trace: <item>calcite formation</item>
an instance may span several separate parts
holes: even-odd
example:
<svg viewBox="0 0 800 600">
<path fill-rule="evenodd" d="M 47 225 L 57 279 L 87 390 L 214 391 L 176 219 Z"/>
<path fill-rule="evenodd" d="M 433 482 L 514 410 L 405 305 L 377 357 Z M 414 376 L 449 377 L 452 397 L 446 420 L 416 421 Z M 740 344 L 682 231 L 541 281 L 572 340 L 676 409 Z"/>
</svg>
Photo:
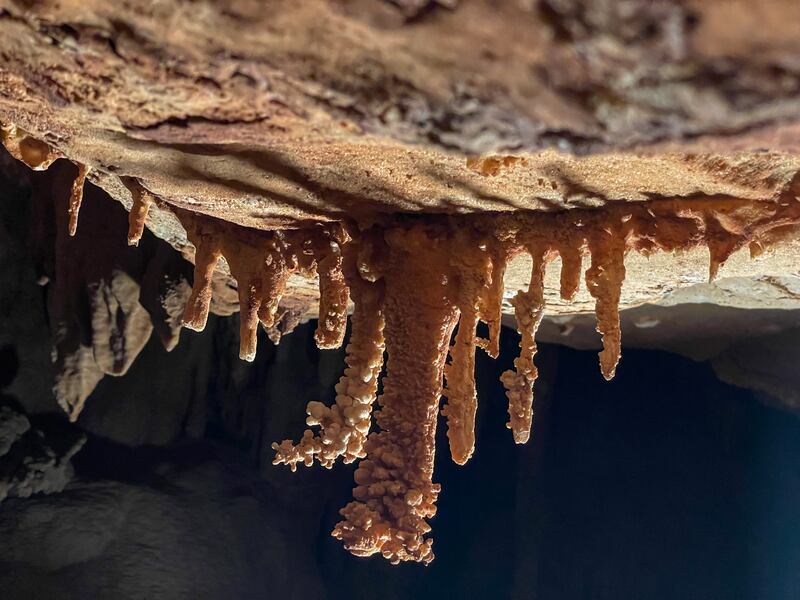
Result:
<svg viewBox="0 0 800 600">
<path fill-rule="evenodd" d="M 522 339 L 514 370 L 502 374 L 507 391 L 510 428 L 517 443 L 527 442 L 531 432 L 537 330 L 545 310 L 543 279 L 546 265 L 559 254 L 562 259 L 562 298 L 570 299 L 579 285 L 581 255 L 592 257 L 585 275 L 586 286 L 596 302 L 597 328 L 602 337 L 599 368 L 606 379 L 613 378 L 621 353 L 619 310 L 626 252 L 674 252 L 705 244 L 710 252 L 709 276 L 711 280 L 734 251 L 747 246 L 754 257 L 796 231 L 800 225 L 800 191 L 794 182 L 773 203 L 723 198 L 664 200 L 618 205 L 601 210 L 579 209 L 546 214 L 536 211 L 436 217 L 407 217 L 365 228 L 325 221 L 293 229 L 257 231 L 174 208 L 196 250 L 194 283 L 183 317 L 183 325 L 198 330 L 204 329 L 212 301 L 212 282 L 216 264 L 224 257 L 238 285 L 240 317 L 240 358 L 250 361 L 255 357 L 257 326 L 272 327 L 291 273 L 311 277 L 319 271 L 320 315 L 316 338 L 319 348 L 330 348 L 342 343 L 351 289 L 355 307 L 345 372 L 337 386 L 336 403 L 331 407 L 309 402 L 307 423 L 320 431 L 307 430 L 296 446 L 289 440 L 274 445 L 276 463 L 312 465 L 315 459 L 329 469 L 339 456 L 348 463 L 361 458 L 355 477 L 354 501 L 341 510 L 343 519 L 332 532 L 353 553 L 361 557 L 379 553 L 393 563 L 409 560 L 427 563 L 433 559 L 429 520 L 435 513 L 439 486 L 433 482 L 433 462 L 440 397 L 444 394 L 451 456 L 463 465 L 474 452 L 477 399 L 474 380 L 476 346 L 497 354 L 505 264 L 520 252 L 529 254 L 533 263 L 529 287 L 512 299 Z M 127 243 L 140 239 L 142 215 L 153 200 L 140 187 L 129 185 L 135 192 Z M 79 165 L 66 206 L 67 233 L 74 235 L 76 189 L 81 189 L 87 172 Z M 491 177 L 497 174 L 496 165 L 525 167 L 525 162 L 492 157 L 470 166 Z M 371 432 L 371 416 L 385 349 L 386 373 L 375 419 L 378 429 Z M 123 371 L 136 352 L 122 362 L 111 337 L 107 370 Z M 475 339 L 479 320 L 489 325 L 489 340 Z M 101 366 L 105 360 L 95 343 L 95 358 Z"/>
<path fill-rule="evenodd" d="M 352 329 L 333 406 L 308 402 L 305 433 L 273 445 L 276 464 L 332 467 L 337 459 L 357 464 L 353 497 L 332 533 L 354 555 L 427 563 L 433 559 L 431 525 L 440 488 L 434 481 L 435 436 L 442 395 L 451 457 L 463 465 L 475 452 L 475 348 L 497 357 L 503 314 L 513 311 L 522 342 L 513 369 L 502 374 L 513 440 L 523 444 L 532 436 L 537 333 L 550 305 L 546 280 L 560 262 L 559 297 L 569 304 L 585 287 L 594 305 L 602 377 L 613 379 L 621 354 L 620 306 L 658 294 L 650 291 L 625 299 L 626 258 L 708 249 L 710 281 L 736 250 L 747 248 L 754 257 L 795 239 L 800 219 L 800 160 L 796 151 L 800 108 L 796 3 L 770 0 L 761 15 L 774 26 L 765 40 L 743 19 L 728 20 L 721 2 L 606 2 L 604 11 L 588 2 L 294 2 L 109 3 L 4 1 L 0 6 L 3 59 L 0 75 L 0 133 L 7 152 L 41 174 L 33 175 L 43 283 L 52 278 L 57 398 L 73 421 L 101 376 L 124 374 L 155 328 L 167 350 L 177 345 L 181 326 L 202 331 L 210 314 L 240 313 L 240 358 L 254 360 L 259 326 L 276 340 L 302 316 L 318 316 L 316 343 L 321 349 L 341 346 L 350 310 Z M 526 256 L 532 264 L 524 290 L 508 284 L 512 264 Z M 112 213 L 112 199 L 129 211 L 119 235 Z M 180 255 L 194 263 L 193 276 L 180 273 Z M 489 328 L 486 340 L 476 337 L 481 322 Z M 739 2 L 739 16 L 753 10 Z"/>
</svg>

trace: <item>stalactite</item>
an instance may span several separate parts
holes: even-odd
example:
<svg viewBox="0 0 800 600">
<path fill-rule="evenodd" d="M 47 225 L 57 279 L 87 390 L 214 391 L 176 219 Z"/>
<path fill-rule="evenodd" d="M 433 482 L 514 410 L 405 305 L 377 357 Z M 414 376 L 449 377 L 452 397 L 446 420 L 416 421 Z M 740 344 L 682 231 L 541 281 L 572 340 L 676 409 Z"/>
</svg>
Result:
<svg viewBox="0 0 800 600">
<path fill-rule="evenodd" d="M 517 444 L 526 443 L 530 436 L 533 406 L 533 387 L 539 372 L 534 363 L 537 347 L 535 339 L 536 333 L 544 315 L 545 302 L 544 297 L 544 277 L 547 258 L 547 246 L 540 241 L 525 246 L 532 259 L 532 272 L 528 291 L 519 291 L 512 301 L 514 307 L 518 330 L 521 336 L 520 346 L 521 350 L 520 354 L 514 361 L 515 370 L 508 370 L 502 374 L 501 379 L 505 387 L 509 403 L 508 410 L 510 419 L 507 425 L 512 431 L 514 440 Z"/>
<path fill-rule="evenodd" d="M 392 563 L 409 560 L 428 563 L 433 559 L 432 540 L 424 537 L 431 529 L 426 520 L 435 514 L 435 503 L 441 487 L 432 482 L 436 424 L 444 368 L 450 337 L 456 324 L 457 310 L 450 296 L 450 283 L 444 275 L 449 269 L 445 243 L 419 226 L 409 230 L 393 229 L 385 233 L 390 255 L 385 276 L 386 292 L 386 346 L 388 355 L 387 372 L 376 418 L 380 430 L 371 433 L 366 443 L 367 458 L 360 462 L 355 474 L 354 500 L 341 510 L 343 519 L 332 532 L 353 555 L 364 556 L 379 553 Z"/>
<path fill-rule="evenodd" d="M 127 237 L 128 245 L 137 246 L 143 234 L 150 207 L 154 201 L 154 196 L 137 181 L 131 178 L 125 178 L 123 182 L 131 193 L 132 199 L 132 205 L 129 214 L 129 225 Z"/>
<path fill-rule="evenodd" d="M 346 464 L 365 457 L 364 444 L 370 429 L 372 407 L 376 395 L 379 375 L 383 364 L 384 344 L 383 330 L 384 326 L 384 284 L 383 280 L 370 282 L 362 279 L 357 263 L 359 259 L 359 242 L 345 245 L 344 251 L 344 272 L 352 293 L 355 307 L 352 317 L 352 334 L 346 349 L 345 370 L 335 388 L 336 392 L 335 404 L 329 408 L 317 401 L 309 402 L 307 408 L 307 426 L 312 427 L 319 426 L 319 433 L 315 436 L 313 430 L 306 430 L 300 442 L 295 445 L 288 439 L 279 444 L 273 443 L 272 448 L 277 452 L 273 464 L 287 464 L 294 471 L 298 462 L 310 467 L 316 458 L 323 467 L 331 468 L 337 458 L 341 456 Z"/>
<path fill-rule="evenodd" d="M 222 253 L 217 233 L 213 224 L 188 216 L 184 216 L 182 222 L 186 230 L 189 241 L 194 245 L 196 250 L 194 260 L 194 282 L 190 296 L 185 308 L 183 319 L 184 326 L 195 331 L 203 331 L 206 325 L 212 298 L 212 280 L 214 271 Z"/>
<path fill-rule="evenodd" d="M 500 337 L 502 322 L 502 306 L 504 294 L 504 278 L 508 257 L 507 247 L 500 243 L 496 243 L 490 253 L 491 264 L 490 271 L 490 285 L 486 286 L 480 299 L 479 310 L 479 318 L 487 324 L 489 332 L 488 339 L 478 339 L 477 343 L 490 357 L 495 358 L 499 357 Z"/>
<path fill-rule="evenodd" d="M 321 350 L 341 347 L 344 339 L 347 321 L 347 311 L 349 299 L 349 290 L 345 280 L 343 269 L 343 259 L 341 246 L 346 241 L 344 232 L 340 227 L 335 235 L 328 239 L 322 240 L 321 248 L 317 248 L 320 297 L 318 326 L 315 335 L 317 345 Z"/>
<path fill-rule="evenodd" d="M 475 387 L 475 363 L 476 331 L 481 303 L 485 304 L 491 280 L 492 268 L 491 256 L 487 251 L 486 243 L 481 243 L 465 229 L 456 229 L 449 253 L 453 274 L 457 308 L 460 315 L 455 342 L 450 352 L 451 362 L 445 366 L 446 385 L 444 394 L 447 398 L 447 403 L 441 412 L 447 419 L 447 431 L 452 459 L 458 464 L 464 465 L 473 454 L 475 443 L 475 418 L 477 407 L 477 395 Z"/>
<path fill-rule="evenodd" d="M 76 177 L 72 184 L 68 207 L 68 234 L 73 237 L 76 233 L 80 209 L 82 202 L 85 182 L 89 169 L 86 165 L 77 164 L 78 172 Z"/>
<path fill-rule="evenodd" d="M 253 244 L 240 242 L 235 252 L 226 252 L 225 238 L 223 241 L 223 254 L 228 261 L 232 275 L 238 283 L 240 310 L 240 358 L 251 362 L 255 359 L 258 327 L 260 320 L 268 327 L 272 326 L 277 308 L 291 273 L 287 258 L 286 246 L 283 238 L 268 240 L 266 247 L 260 243 Z"/>
<path fill-rule="evenodd" d="M 606 380 L 613 379 L 621 354 L 621 333 L 619 312 L 622 284 L 625 277 L 624 257 L 626 249 L 626 238 L 621 228 L 605 229 L 593 232 L 589 239 L 589 248 L 591 255 L 591 266 L 586 272 L 586 282 L 589 292 L 596 301 L 595 311 L 597 320 L 597 331 L 601 334 L 603 347 L 599 355 L 601 371 Z"/>
</svg>

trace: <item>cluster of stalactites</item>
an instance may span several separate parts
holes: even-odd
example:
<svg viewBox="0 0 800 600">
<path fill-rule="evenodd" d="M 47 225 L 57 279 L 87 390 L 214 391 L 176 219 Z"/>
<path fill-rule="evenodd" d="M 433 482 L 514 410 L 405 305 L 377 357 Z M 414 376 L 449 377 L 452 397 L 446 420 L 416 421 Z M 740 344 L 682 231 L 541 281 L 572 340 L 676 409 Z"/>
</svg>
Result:
<svg viewBox="0 0 800 600">
<path fill-rule="evenodd" d="M 193 289 L 185 310 L 183 322 L 186 327 L 198 331 L 205 329 L 212 298 L 212 277 L 220 258 L 224 257 L 238 286 L 240 314 L 240 358 L 249 361 L 255 360 L 259 322 L 266 328 L 274 327 L 279 305 L 291 274 L 298 273 L 311 278 L 319 271 L 320 287 L 320 315 L 316 336 L 319 348 L 332 348 L 341 345 L 345 333 L 349 293 L 342 271 L 341 247 L 348 238 L 340 224 L 322 225 L 312 229 L 266 232 L 246 229 L 232 224 L 180 211 L 179 216 L 195 249 L 195 268 Z"/>
<path fill-rule="evenodd" d="M 355 499 L 340 512 L 344 518 L 332 532 L 353 553 L 362 557 L 378 553 L 393 562 L 412 560 L 428 563 L 433 557 L 427 519 L 434 515 L 438 486 L 431 481 L 438 398 L 444 394 L 451 455 L 461 465 L 474 453 L 476 398 L 474 376 L 476 345 L 497 356 L 506 261 L 523 251 L 533 260 L 530 284 L 512 299 L 521 338 L 520 351 L 512 370 L 501 375 L 509 401 L 509 427 L 517 444 L 528 441 L 532 427 L 536 345 L 535 336 L 545 312 L 544 279 L 547 263 L 561 257 L 561 298 L 571 300 L 579 290 L 584 256 L 590 256 L 584 275 L 587 288 L 596 301 L 597 329 L 604 345 L 599 355 L 601 373 L 608 380 L 614 376 L 621 352 L 619 305 L 625 274 L 625 252 L 675 251 L 705 244 L 710 249 L 712 277 L 732 252 L 749 243 L 754 253 L 800 221 L 800 203 L 759 205 L 729 200 L 663 201 L 634 206 L 612 207 L 602 212 L 576 211 L 552 215 L 533 214 L 458 220 L 387 228 L 377 243 L 380 268 L 367 269 L 383 283 L 387 373 L 375 418 L 380 429 L 363 438 L 370 425 L 368 408 L 357 414 L 365 419 L 354 429 L 355 421 L 347 421 L 344 410 L 356 404 L 350 395 L 340 393 L 333 407 L 310 402 L 308 424 L 321 427 L 317 437 L 310 430 L 296 447 L 288 441 L 276 446 L 276 463 L 311 465 L 316 457 L 326 467 L 341 455 L 348 461 L 366 455 L 356 471 Z M 348 389 L 356 353 L 350 351 L 341 389 Z M 479 320 L 489 325 L 489 339 L 477 339 L 475 331 Z M 355 317 L 353 331 L 354 340 L 359 334 L 361 317 Z M 368 378 L 379 370 L 376 352 Z M 458 328 L 452 348 L 448 342 L 457 323 Z M 354 293 L 357 316 L 361 301 Z"/>
<path fill-rule="evenodd" d="M 448 399 L 442 411 L 447 420 L 451 456 L 461 465 L 474 454 L 477 399 L 474 377 L 476 345 L 494 357 L 498 355 L 506 263 L 515 255 L 528 252 L 533 262 L 529 286 L 511 299 L 521 339 L 519 356 L 501 378 L 508 398 L 509 426 L 517 443 L 527 442 L 532 428 L 537 330 L 545 312 L 544 277 L 548 261 L 561 257 L 561 297 L 570 301 L 579 289 L 584 255 L 590 258 L 584 281 L 596 303 L 597 329 L 601 335 L 600 370 L 607 380 L 614 376 L 621 352 L 619 305 L 625 273 L 625 252 L 677 251 L 705 244 L 710 253 L 709 277 L 713 279 L 728 256 L 749 243 L 752 256 L 800 226 L 800 204 L 791 192 L 777 202 L 740 201 L 728 198 L 665 200 L 606 207 L 603 211 L 572 210 L 556 214 L 523 213 L 423 219 L 348 235 L 340 224 L 323 224 L 308 229 L 263 232 L 176 210 L 196 250 L 194 286 L 184 312 L 183 325 L 196 330 L 204 329 L 212 300 L 212 275 L 223 256 L 238 284 L 241 323 L 240 357 L 254 360 L 258 325 L 273 327 L 290 275 L 320 276 L 320 317 L 315 339 L 320 348 L 340 347 L 344 337 L 350 294 L 355 305 L 345 371 L 336 386 L 336 402 L 329 407 L 312 400 L 306 408 L 308 429 L 297 445 L 288 440 L 275 445 L 275 464 L 332 466 L 338 457 L 347 463 L 362 459 L 355 473 L 354 501 L 344 507 L 333 533 L 356 556 L 380 554 L 393 563 L 410 560 L 428 563 L 434 558 L 427 520 L 435 514 L 439 486 L 432 481 L 437 419 L 441 397 Z M 46 169 L 61 154 L 17 128 L 3 125 L 0 134 L 11 154 L 35 169 Z M 137 180 L 122 178 L 132 197 L 127 243 L 137 245 L 154 198 Z M 87 167 L 79 165 L 67 208 L 69 235 L 75 234 Z M 370 431 L 385 349 L 387 370 L 374 418 L 380 430 Z M 506 160 L 486 163 L 482 170 L 489 176 L 510 165 Z M 488 339 L 477 339 L 475 330 L 481 320 L 488 325 Z"/>
<path fill-rule="evenodd" d="M 456 290 L 452 280 L 445 276 L 449 271 L 449 240 L 436 231 L 417 224 L 410 228 L 393 228 L 384 233 L 386 256 L 382 268 L 385 291 L 385 330 L 387 357 L 386 372 L 375 418 L 380 430 L 370 433 L 365 445 L 366 459 L 360 462 L 355 474 L 354 500 L 341 510 L 342 520 L 332 532 L 356 556 L 379 554 L 391 562 L 412 561 L 427 563 L 433 559 L 432 540 L 425 535 L 431 530 L 427 520 L 433 516 L 440 487 L 432 482 L 436 427 L 446 359 L 451 336 L 457 321 Z"/>
<path fill-rule="evenodd" d="M 561 298 L 570 301 L 579 289 L 582 257 L 588 253 L 591 262 L 585 273 L 587 289 L 595 300 L 595 311 L 603 348 L 599 354 L 601 373 L 607 381 L 614 377 L 621 354 L 621 333 L 619 307 L 625 274 L 624 256 L 631 249 L 647 255 L 656 251 L 673 252 L 703 245 L 710 249 L 709 280 L 713 280 L 726 260 L 737 250 L 749 244 L 753 257 L 800 224 L 800 203 L 790 198 L 774 203 L 756 203 L 724 198 L 720 199 L 691 199 L 655 201 L 646 204 L 608 207 L 603 211 L 572 211 L 551 215 L 518 215 L 500 218 L 492 226 L 507 239 L 513 239 L 508 252 L 526 251 L 532 258 L 532 274 L 528 289 L 520 292 L 512 299 L 518 330 L 521 336 L 519 357 L 515 359 L 515 370 L 506 372 L 500 377 L 506 388 L 509 402 L 510 426 L 517 444 L 529 440 L 532 420 L 533 387 L 538 373 L 533 360 L 536 353 L 535 335 L 544 313 L 544 274 L 547 263 L 557 255 L 561 258 Z"/>
<path fill-rule="evenodd" d="M 291 440 L 271 444 L 276 453 L 273 464 L 287 464 L 294 471 L 299 462 L 310 467 L 315 459 L 326 468 L 331 468 L 337 458 L 341 457 L 346 464 L 365 457 L 364 445 L 371 426 L 371 415 L 384 355 L 384 296 L 383 281 L 376 279 L 368 262 L 369 240 L 366 236 L 361 240 L 348 243 L 341 254 L 343 263 L 342 272 L 353 300 L 352 333 L 346 349 L 346 369 L 335 387 L 335 402 L 330 408 L 317 401 L 310 401 L 307 406 L 307 426 L 320 428 L 316 435 L 311 429 L 306 430 L 300 442 L 294 445 Z M 321 304 L 320 314 L 325 314 Z"/>
</svg>

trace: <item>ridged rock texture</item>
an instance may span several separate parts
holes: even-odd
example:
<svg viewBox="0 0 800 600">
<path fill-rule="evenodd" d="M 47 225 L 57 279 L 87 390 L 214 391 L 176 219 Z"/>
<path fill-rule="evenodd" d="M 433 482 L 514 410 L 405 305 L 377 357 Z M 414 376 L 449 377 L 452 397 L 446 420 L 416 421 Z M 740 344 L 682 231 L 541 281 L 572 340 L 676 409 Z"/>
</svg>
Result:
<svg viewBox="0 0 800 600">
<path fill-rule="evenodd" d="M 239 314 L 239 357 L 254 361 L 260 326 L 274 342 L 304 319 L 319 318 L 314 341 L 321 350 L 341 346 L 351 310 L 352 333 L 334 404 L 307 403 L 307 430 L 298 441 L 274 442 L 275 464 L 332 466 L 337 457 L 357 464 L 354 495 L 332 533 L 355 555 L 428 563 L 433 559 L 430 525 L 440 488 L 432 478 L 441 397 L 452 459 L 462 465 L 475 453 L 476 347 L 496 358 L 503 319 L 521 333 L 520 355 L 502 376 L 514 442 L 528 442 L 532 426 L 538 333 L 576 345 L 600 346 L 599 371 L 610 381 L 618 369 L 625 332 L 624 310 L 648 304 L 706 303 L 784 312 L 800 310 L 800 67 L 800 5 L 792 0 L 741 1 L 547 0 L 389 2 L 381 0 L 183 2 L 1 1 L 0 132 L 6 152 L 33 171 L 24 175 L 33 191 L 35 269 L 48 294 L 57 402 L 74 421 L 104 375 L 124 376 L 155 331 L 167 351 L 178 345 L 181 326 L 203 331 L 211 315 Z M 725 379 L 741 384 L 736 361 L 751 362 L 745 349 L 735 349 L 714 364 Z M 796 393 L 762 375 L 754 386 L 794 405 Z M 579 330 L 586 311 L 594 311 L 599 339 Z M 793 311 L 766 326 L 772 335 L 797 316 Z M 634 322 L 641 330 L 658 326 L 656 318 Z"/>
</svg>

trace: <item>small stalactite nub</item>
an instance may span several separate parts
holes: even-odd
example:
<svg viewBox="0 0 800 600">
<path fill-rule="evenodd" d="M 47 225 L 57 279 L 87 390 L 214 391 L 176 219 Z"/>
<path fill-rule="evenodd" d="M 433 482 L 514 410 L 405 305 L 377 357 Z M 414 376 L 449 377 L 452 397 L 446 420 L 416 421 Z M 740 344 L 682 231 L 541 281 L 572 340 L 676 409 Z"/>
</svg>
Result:
<svg viewBox="0 0 800 600">
<path fill-rule="evenodd" d="M 560 292 L 560 297 L 566 301 L 570 301 L 574 299 L 578 291 L 580 284 L 582 261 L 582 257 L 581 246 L 577 244 L 562 243 L 557 246 L 557 250 L 561 259 Z"/>
<path fill-rule="evenodd" d="M 133 246 L 137 246 L 143 234 L 150 207 L 153 202 L 153 197 L 144 187 L 137 183 L 135 186 L 129 186 L 132 196 L 132 206 L 129 215 L 129 227 L 127 237 L 128 245 Z"/>
<path fill-rule="evenodd" d="M 195 247 L 194 268 L 194 280 L 192 290 L 184 311 L 183 322 L 184 326 L 195 331 L 203 331 L 206 325 L 212 298 L 212 284 L 213 274 L 222 252 L 219 244 L 212 232 L 204 232 L 201 225 L 192 222 L 183 221 L 189 239 Z"/>
</svg>

